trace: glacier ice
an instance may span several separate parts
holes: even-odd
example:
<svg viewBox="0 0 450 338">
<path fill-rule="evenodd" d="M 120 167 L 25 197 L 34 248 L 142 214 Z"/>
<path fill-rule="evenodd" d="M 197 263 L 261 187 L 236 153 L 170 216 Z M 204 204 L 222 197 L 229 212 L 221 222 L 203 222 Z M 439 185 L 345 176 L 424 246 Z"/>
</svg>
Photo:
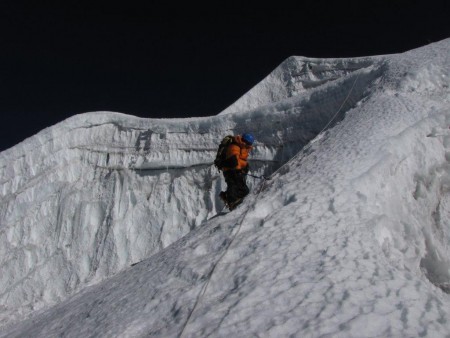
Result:
<svg viewBox="0 0 450 338">
<path fill-rule="evenodd" d="M 358 75 L 360 84 L 346 104 L 347 111 L 365 96 L 364 88 L 378 77 L 380 65 L 371 65 L 367 60 L 349 74 L 345 72 L 336 80 L 340 85 L 323 86 L 305 96 L 287 98 L 270 105 L 237 114 L 220 115 L 208 118 L 173 119 L 142 119 L 117 113 L 97 112 L 77 115 L 47 129 L 3 153 L 1 159 L 2 223 L 0 260 L 3 273 L 0 282 L 3 291 L 0 301 L 6 309 L 0 315 L 2 322 L 49 304 L 60 301 L 85 285 L 96 283 L 128 266 L 158 252 L 203 223 L 222 208 L 218 195 L 224 183 L 216 169 L 211 165 L 220 139 L 227 134 L 233 134 L 251 131 L 258 140 L 252 155 L 252 170 L 258 174 L 270 174 L 318 134 L 341 104 Z M 256 183 L 249 178 L 250 187 Z M 343 111 L 336 121 L 345 116 Z M 290 69 L 289 59 L 285 68 Z"/>
<path fill-rule="evenodd" d="M 449 99 L 450 39 L 403 54 L 349 59 L 315 59 L 292 57 L 220 115 L 208 118 L 157 120 L 141 119 L 116 113 L 101 112 L 78 115 L 48 129 L 1 154 L 1 199 L 0 259 L 2 272 L 1 319 L 4 325 L 38 309 L 62 302 L 32 319 L 6 329 L 4 334 L 50 336 L 67 335 L 176 336 L 182 331 L 185 336 L 227 335 L 306 336 L 338 335 L 351 336 L 407 336 L 448 334 L 449 247 L 449 172 L 450 120 Z M 222 208 L 217 196 L 224 183 L 211 165 L 219 139 L 225 134 L 252 131 L 258 141 L 251 159 L 254 172 L 267 175 L 282 167 L 263 187 L 249 181 L 262 194 L 250 197 L 235 212 L 207 221 Z M 345 101 L 345 106 L 331 125 L 327 124 Z M 207 279 L 209 287 L 199 301 L 198 295 Z M 61 302 L 79 289 L 81 293 Z"/>
</svg>

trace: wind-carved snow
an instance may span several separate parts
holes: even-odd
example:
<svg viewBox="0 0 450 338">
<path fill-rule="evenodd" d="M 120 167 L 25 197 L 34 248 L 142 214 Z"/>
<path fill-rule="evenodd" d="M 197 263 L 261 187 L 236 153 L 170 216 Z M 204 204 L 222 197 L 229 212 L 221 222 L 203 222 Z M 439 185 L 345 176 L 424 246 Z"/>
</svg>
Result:
<svg viewBox="0 0 450 338">
<path fill-rule="evenodd" d="M 223 207 L 217 196 L 224 187 L 224 182 L 212 164 L 220 139 L 227 134 L 253 132 L 258 142 L 252 155 L 252 173 L 269 175 L 297 152 L 322 129 L 341 105 L 356 79 L 355 74 L 336 79 L 340 85 L 322 86 L 307 96 L 284 100 L 260 109 L 233 115 L 177 120 L 156 120 L 140 119 L 116 113 L 93 113 L 76 116 L 46 130 L 2 154 L 1 164 L 2 170 L 1 242 L 0 259 L 2 269 L 0 302 L 3 308 L 0 318 L 3 323 L 46 305 L 60 301 L 85 285 L 95 283 L 161 250 L 203 223 Z M 346 111 L 364 97 L 364 90 L 379 74 L 379 66 L 360 69 L 358 81 L 362 84 L 352 91 L 352 96 L 335 121 L 341 120 Z M 250 187 L 254 186 L 255 181 L 249 180 Z"/>
<path fill-rule="evenodd" d="M 382 57 L 336 60 L 310 60 L 316 65 L 360 65 L 356 71 L 338 70 L 339 78 L 301 86 L 294 96 L 282 85 L 268 86 L 261 102 L 243 98 L 237 106 L 252 108 L 203 119 L 171 120 L 144 120 L 117 114 L 98 113 L 74 117 L 1 154 L 5 159 L 2 180 L 9 204 L 2 203 L 2 246 L 16 247 L 17 256 L 28 254 L 31 230 L 17 216 L 59 190 L 84 191 L 89 210 L 62 216 L 58 242 L 46 241 L 48 254 L 64 251 L 68 231 L 93 240 L 78 253 L 89 252 L 86 267 L 97 266 L 88 279 L 79 282 L 78 288 L 114 274 L 106 281 L 93 286 L 26 321 L 3 329 L 4 336 L 163 336 L 293 336 L 305 337 L 328 336 L 363 337 L 386 336 L 447 336 L 450 332 L 449 314 L 450 166 L 450 39 L 407 53 Z M 218 141 L 223 134 L 252 131 L 259 142 L 252 156 L 252 172 L 269 174 L 292 158 L 263 186 L 251 180 L 253 192 L 236 211 L 207 221 L 220 207 L 216 197 L 223 181 L 210 166 Z M 135 244 L 130 238 L 137 227 L 140 232 L 152 231 L 168 241 L 151 250 L 151 235 L 132 259 L 128 253 Z M 16 297 L 16 303 L 5 303 L 5 321 L 26 310 L 27 301 Z M 36 169 L 44 157 L 47 164 L 64 161 L 66 171 L 43 175 L 44 169 Z M 41 306 L 64 298 L 77 287 L 53 298 L 29 298 Z M 109 223 L 108 233 L 97 230 L 98 237 L 89 237 L 89 230 L 101 228 L 99 220 Z M 46 148 L 25 156 L 25 148 L 35 146 L 38 139 Z M 83 205 L 69 193 L 66 207 Z M 73 251 L 68 251 L 74 261 L 62 267 L 82 265 Z M 64 279 L 57 276 L 49 285 L 54 291 Z M 153 253 L 151 257 L 124 271 L 119 270 Z M 26 283 L 16 283 L 16 290 L 30 291 Z M 91 190 L 106 197 L 92 201 Z M 78 190 L 74 190 L 70 174 L 78 179 Z M 327 125 L 344 102 L 338 117 Z M 144 218 L 132 216 L 140 209 Z M 57 220 L 48 206 L 44 210 Z M 306 62 L 304 57 L 287 60 Z M 44 228 L 36 221 L 34 230 Z M 279 95 L 281 101 L 267 99 Z M 26 194 L 31 202 L 21 202 Z"/>
<path fill-rule="evenodd" d="M 300 57 L 289 57 L 267 77 L 259 83 L 246 94 L 221 113 L 224 114 L 240 112 L 254 109 L 289 98 L 310 94 L 311 90 L 322 85 L 342 78 L 360 69 L 369 67 L 375 62 L 380 62 L 381 58 L 377 57 L 354 58 L 348 59 L 320 59 Z"/>
</svg>

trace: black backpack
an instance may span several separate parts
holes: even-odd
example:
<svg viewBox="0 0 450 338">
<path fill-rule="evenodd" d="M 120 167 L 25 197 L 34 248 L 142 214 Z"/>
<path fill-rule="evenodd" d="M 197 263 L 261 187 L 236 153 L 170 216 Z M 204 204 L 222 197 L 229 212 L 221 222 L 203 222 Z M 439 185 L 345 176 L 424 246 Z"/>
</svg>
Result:
<svg viewBox="0 0 450 338">
<path fill-rule="evenodd" d="M 231 135 L 226 135 L 222 140 L 219 146 L 216 157 L 214 161 L 214 164 L 220 172 L 224 166 L 224 163 L 226 159 L 226 150 L 231 143 L 233 143 L 233 136 Z"/>
</svg>

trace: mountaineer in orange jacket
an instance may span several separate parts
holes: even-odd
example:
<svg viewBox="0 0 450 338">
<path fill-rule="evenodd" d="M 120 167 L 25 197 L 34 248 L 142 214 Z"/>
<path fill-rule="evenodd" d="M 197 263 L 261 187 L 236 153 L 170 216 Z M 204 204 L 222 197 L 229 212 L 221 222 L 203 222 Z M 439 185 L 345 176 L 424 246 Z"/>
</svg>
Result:
<svg viewBox="0 0 450 338">
<path fill-rule="evenodd" d="M 245 132 L 242 136 L 240 135 L 234 136 L 232 142 L 228 146 L 226 150 L 226 159 L 223 163 L 223 168 L 222 168 L 224 177 L 227 184 L 227 190 L 220 193 L 220 197 L 232 211 L 237 205 L 241 203 L 244 197 L 249 194 L 249 189 L 246 184 L 246 175 L 249 170 L 248 157 L 251 150 L 254 139 L 253 135 Z"/>
</svg>

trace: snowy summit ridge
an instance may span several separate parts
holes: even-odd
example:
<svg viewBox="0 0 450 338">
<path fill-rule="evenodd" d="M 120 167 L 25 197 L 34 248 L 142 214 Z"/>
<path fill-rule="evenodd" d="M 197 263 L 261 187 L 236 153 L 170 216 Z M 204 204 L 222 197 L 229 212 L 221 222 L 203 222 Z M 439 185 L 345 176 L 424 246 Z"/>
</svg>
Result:
<svg viewBox="0 0 450 338">
<path fill-rule="evenodd" d="M 0 287 L 0 336 L 164 336 L 348 336 L 445 336 L 450 334 L 449 310 L 450 306 L 450 107 L 450 39 L 401 54 L 360 58 L 336 59 L 289 58 L 270 75 L 222 113 L 214 117 L 165 120 L 142 119 L 115 113 L 102 112 L 77 115 L 45 130 L 0 154 Z M 218 142 L 228 133 L 252 132 L 258 141 L 250 159 L 253 174 L 273 175 L 269 182 L 250 181 L 253 192 L 233 213 L 212 218 L 222 207 L 217 197 L 224 184 L 218 172 L 211 166 Z"/>
</svg>

